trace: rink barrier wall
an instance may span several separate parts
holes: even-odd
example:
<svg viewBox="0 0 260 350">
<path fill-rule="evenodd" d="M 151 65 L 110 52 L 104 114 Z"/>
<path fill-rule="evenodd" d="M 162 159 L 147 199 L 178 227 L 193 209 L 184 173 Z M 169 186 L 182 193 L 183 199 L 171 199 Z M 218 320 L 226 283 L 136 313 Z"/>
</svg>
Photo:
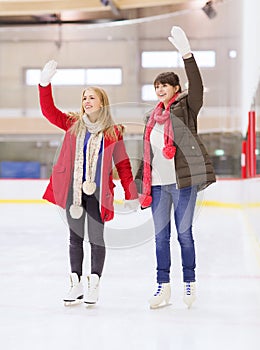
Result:
<svg viewBox="0 0 260 350">
<path fill-rule="evenodd" d="M 198 199 L 199 204 L 207 206 L 243 209 L 246 207 L 260 207 L 260 177 L 257 178 L 249 179 L 218 179 L 217 182 L 208 187 Z M 49 180 L 41 179 L 0 179 L 0 199 L 1 203 L 39 203 L 41 204 L 49 202 L 41 199 Z M 115 190 L 115 200 L 120 203 L 123 199 L 123 193 L 119 180 L 114 181 L 116 185 Z"/>
<path fill-rule="evenodd" d="M 256 178 L 250 179 L 220 179 L 215 183 L 208 187 L 198 199 L 198 204 L 204 206 L 228 208 L 238 209 L 251 208 L 256 208 L 260 207 L 260 177 Z M 43 204 L 48 202 L 42 199 L 42 196 L 48 183 L 48 180 L 42 179 L 0 179 L 0 203 L 19 203 L 24 204 L 28 203 Z M 123 192 L 119 181 L 115 181 L 115 203 L 123 203 Z"/>
<path fill-rule="evenodd" d="M 231 210 L 236 210 L 243 215 L 247 233 L 250 237 L 252 244 L 256 250 L 260 267 L 260 233 L 258 228 L 260 201 L 260 177 L 249 179 L 220 179 L 215 183 L 210 186 L 204 191 L 199 193 L 197 204 L 206 207 L 216 207 Z M 48 183 L 48 179 L 0 179 L 0 204 L 50 204 L 41 198 Z M 119 181 L 115 181 L 115 204 L 123 204 L 124 200 L 123 191 Z"/>
</svg>

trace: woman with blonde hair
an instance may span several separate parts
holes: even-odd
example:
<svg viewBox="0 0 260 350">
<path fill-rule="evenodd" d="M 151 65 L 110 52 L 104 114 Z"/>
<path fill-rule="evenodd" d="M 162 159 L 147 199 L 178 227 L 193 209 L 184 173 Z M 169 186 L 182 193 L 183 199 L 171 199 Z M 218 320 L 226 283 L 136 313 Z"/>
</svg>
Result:
<svg viewBox="0 0 260 350">
<path fill-rule="evenodd" d="M 94 304 L 98 301 L 100 279 L 103 269 L 106 250 L 104 240 L 104 223 L 113 219 L 114 215 L 113 201 L 114 197 L 114 186 L 112 172 L 114 163 L 124 190 L 126 202 L 131 208 L 137 209 L 139 201 L 135 184 L 132 176 L 131 165 L 125 147 L 123 139 L 123 126 L 114 124 L 110 111 L 109 100 L 105 91 L 98 87 L 89 87 L 83 90 L 81 100 L 81 109 L 79 113 L 64 113 L 55 106 L 53 99 L 50 81 L 56 72 L 57 63 L 51 59 L 43 68 L 39 88 L 40 105 L 43 115 L 53 124 L 65 131 L 65 135 L 59 156 L 53 168 L 51 177 L 43 198 L 65 209 L 70 233 L 69 246 L 69 252 L 71 271 L 70 277 L 71 287 L 64 299 L 65 305 L 84 299 L 85 304 Z M 87 277 L 87 293 L 84 293 L 84 281 L 82 276 L 84 252 L 83 245 L 85 234 L 85 220 L 87 220 L 87 232 L 91 250 L 91 273 Z"/>
</svg>

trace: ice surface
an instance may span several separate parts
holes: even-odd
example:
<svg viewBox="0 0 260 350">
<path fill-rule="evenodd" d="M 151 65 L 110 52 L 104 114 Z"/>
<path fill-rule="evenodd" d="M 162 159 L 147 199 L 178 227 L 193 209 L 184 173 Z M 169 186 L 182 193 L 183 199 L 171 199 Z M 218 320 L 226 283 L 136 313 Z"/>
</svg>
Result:
<svg viewBox="0 0 260 350">
<path fill-rule="evenodd" d="M 172 236 L 172 271 L 171 275 L 172 293 L 171 305 L 158 310 L 149 310 L 148 300 L 155 289 L 155 264 L 153 230 L 149 210 L 128 214 L 117 213 L 115 220 L 106 226 L 106 240 L 109 244 L 101 285 L 99 303 L 95 306 L 87 309 L 83 304 L 72 307 L 63 307 L 62 297 L 69 287 L 68 244 L 68 230 L 63 216 L 55 206 L 38 204 L 1 204 L 0 237 L 0 328 L 1 350 L 52 350 L 56 349 L 65 350 L 136 349 L 163 350 L 220 350 L 258 348 L 260 324 L 260 271 L 259 258 L 242 212 L 237 209 L 203 208 L 196 217 L 194 224 L 194 233 L 197 255 L 197 299 L 193 307 L 188 311 L 182 300 L 182 281 L 179 249 L 174 228 Z M 85 274 L 89 272 L 88 247 L 86 242 Z"/>
</svg>

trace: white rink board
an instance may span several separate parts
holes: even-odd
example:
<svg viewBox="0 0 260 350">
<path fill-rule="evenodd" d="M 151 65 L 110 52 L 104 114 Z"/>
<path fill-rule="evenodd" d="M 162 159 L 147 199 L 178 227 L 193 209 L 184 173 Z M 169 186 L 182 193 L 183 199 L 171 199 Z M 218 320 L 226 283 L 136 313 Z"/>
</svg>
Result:
<svg viewBox="0 0 260 350">
<path fill-rule="evenodd" d="M 224 203 L 237 203 L 244 204 L 252 202 L 259 202 L 260 196 L 260 178 L 253 178 L 255 179 L 238 180 L 234 179 L 222 180 L 220 179 L 205 190 L 203 194 L 203 200 L 212 201 L 216 201 Z M 36 180 L 4 179 L 0 179 L 0 199 L 41 199 L 43 193 L 48 183 L 48 180 Z M 115 181 L 116 186 L 115 195 L 115 199 L 119 199 L 123 198 L 121 187 L 119 181 Z"/>
<path fill-rule="evenodd" d="M 248 226 L 253 233 L 257 238 L 258 242 L 260 242 L 260 234 L 258 222 L 258 216 L 260 205 L 260 177 L 256 178 L 242 180 L 238 179 L 226 179 L 228 180 L 219 179 L 205 190 L 199 194 L 198 198 L 205 206 L 209 205 L 214 206 L 228 206 L 233 207 L 240 206 L 240 211 L 247 215 L 248 219 Z M 36 180 L 24 179 L 26 180 L 14 179 L 0 179 L 0 201 L 8 200 L 12 201 L 19 200 L 23 201 L 37 200 L 41 200 L 43 194 L 48 183 L 47 179 Z M 124 198 L 122 188 L 119 181 L 115 181 L 115 200 L 121 202 Z M 142 213 L 142 220 L 146 221 L 150 213 Z M 115 204 L 116 208 L 120 210 L 120 204 Z"/>
</svg>

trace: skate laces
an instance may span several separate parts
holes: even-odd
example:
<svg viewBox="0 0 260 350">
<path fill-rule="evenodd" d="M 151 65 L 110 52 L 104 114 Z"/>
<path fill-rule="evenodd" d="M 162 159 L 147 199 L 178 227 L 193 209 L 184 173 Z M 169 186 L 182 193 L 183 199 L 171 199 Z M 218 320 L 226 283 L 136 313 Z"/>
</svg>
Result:
<svg viewBox="0 0 260 350">
<path fill-rule="evenodd" d="M 98 290 L 99 285 L 99 281 L 96 281 L 94 284 L 89 277 L 88 280 L 88 289 L 89 293 L 92 293 L 96 291 L 97 290 Z"/>
<path fill-rule="evenodd" d="M 185 292 L 186 296 L 190 296 L 194 294 L 194 287 L 193 283 L 189 282 L 186 282 L 185 285 Z"/>
<path fill-rule="evenodd" d="M 91 293 L 98 289 L 98 284 L 92 285 L 90 284 L 92 283 L 88 283 L 88 288 L 90 293 Z"/>
<path fill-rule="evenodd" d="M 157 290 L 154 295 L 155 296 L 156 296 L 160 295 L 163 289 L 163 285 L 160 283 L 159 282 L 157 289 Z"/>
</svg>

